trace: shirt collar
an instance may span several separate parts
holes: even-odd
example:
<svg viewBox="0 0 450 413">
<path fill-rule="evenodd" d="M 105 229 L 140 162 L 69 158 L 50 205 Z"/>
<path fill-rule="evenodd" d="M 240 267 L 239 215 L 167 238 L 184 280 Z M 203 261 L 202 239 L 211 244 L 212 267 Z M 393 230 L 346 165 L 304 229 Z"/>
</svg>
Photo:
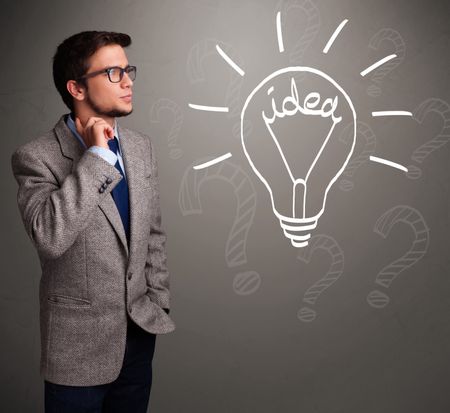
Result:
<svg viewBox="0 0 450 413">
<path fill-rule="evenodd" d="M 74 120 L 74 115 L 72 111 L 71 113 L 67 115 L 66 119 L 66 123 L 69 128 L 72 132 L 78 139 L 80 141 L 84 148 L 86 148 L 86 144 L 85 144 L 83 139 L 79 134 L 76 129 L 76 126 Z M 120 143 L 120 139 L 117 127 L 117 121 L 118 120 L 114 119 L 114 136 L 117 137 L 117 138 Z M 119 143 L 119 147 L 120 149 L 120 145 Z"/>
</svg>

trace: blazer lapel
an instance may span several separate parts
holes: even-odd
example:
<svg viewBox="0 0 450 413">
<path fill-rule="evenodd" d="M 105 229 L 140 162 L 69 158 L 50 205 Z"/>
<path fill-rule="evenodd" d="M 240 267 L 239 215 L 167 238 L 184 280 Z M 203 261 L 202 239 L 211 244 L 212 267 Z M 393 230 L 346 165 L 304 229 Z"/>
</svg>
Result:
<svg viewBox="0 0 450 413">
<path fill-rule="evenodd" d="M 140 157 L 139 148 L 133 141 L 133 135 L 131 131 L 122 128 L 117 124 L 123 160 L 129 191 L 130 215 L 130 250 L 128 247 L 126 237 L 121 218 L 111 194 L 103 199 L 99 206 L 109 221 L 116 232 L 124 247 L 128 258 L 130 258 L 131 252 L 135 250 L 139 229 L 138 225 L 139 219 L 138 215 L 139 211 L 139 194 L 142 187 L 145 170 L 145 161 Z M 71 172 L 73 172 L 85 149 L 67 126 L 64 119 L 65 115 L 63 115 L 55 126 L 55 132 L 56 136 L 59 141 L 63 155 L 67 158 L 72 160 Z"/>
</svg>

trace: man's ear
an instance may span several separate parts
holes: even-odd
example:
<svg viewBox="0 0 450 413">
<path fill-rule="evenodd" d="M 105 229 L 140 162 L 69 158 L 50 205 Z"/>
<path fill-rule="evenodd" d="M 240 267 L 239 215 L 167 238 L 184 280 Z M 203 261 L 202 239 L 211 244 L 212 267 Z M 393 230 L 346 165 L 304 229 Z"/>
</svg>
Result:
<svg viewBox="0 0 450 413">
<path fill-rule="evenodd" d="M 79 83 L 74 80 L 71 80 L 67 81 L 66 87 L 68 91 L 73 97 L 75 99 L 79 101 L 81 101 L 85 99 L 86 93 L 86 89 L 83 85 Z"/>
</svg>

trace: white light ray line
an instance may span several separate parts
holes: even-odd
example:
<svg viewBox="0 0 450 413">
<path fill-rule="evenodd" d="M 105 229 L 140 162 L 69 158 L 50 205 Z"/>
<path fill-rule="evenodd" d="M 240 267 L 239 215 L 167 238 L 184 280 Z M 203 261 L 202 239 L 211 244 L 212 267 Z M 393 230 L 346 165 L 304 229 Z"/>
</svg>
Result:
<svg viewBox="0 0 450 413">
<path fill-rule="evenodd" d="M 277 31 L 278 45 L 280 53 L 284 52 L 284 47 L 282 35 L 281 26 L 281 13 L 280 10 L 277 14 L 276 21 Z"/>
<path fill-rule="evenodd" d="M 392 54 L 378 61 L 364 70 L 360 73 L 363 77 L 378 67 L 382 65 L 388 61 L 393 59 L 397 57 L 397 55 L 396 54 Z"/>
<path fill-rule="evenodd" d="M 226 107 L 220 107 L 208 106 L 193 104 L 189 103 L 189 107 L 190 107 L 193 109 L 206 111 L 221 112 L 228 112 L 230 108 Z"/>
<path fill-rule="evenodd" d="M 193 167 L 193 169 L 199 170 L 213 165 L 231 157 L 233 155 L 230 153 L 228 153 L 207 162 Z"/>
<path fill-rule="evenodd" d="M 223 59 L 237 72 L 242 76 L 246 75 L 245 74 L 245 73 L 229 56 L 221 49 L 219 45 L 216 45 L 216 49 Z"/>
<path fill-rule="evenodd" d="M 345 25 L 348 21 L 348 19 L 344 19 L 336 29 L 331 37 L 328 41 L 323 51 L 324 54 L 327 54 L 330 48 L 334 42 L 336 38 L 339 34 Z"/>
<path fill-rule="evenodd" d="M 370 156 L 370 160 L 374 162 L 376 162 L 399 169 L 405 172 L 408 172 L 408 169 L 402 165 L 399 164 L 385 159 L 373 156 Z"/>
<path fill-rule="evenodd" d="M 376 111 L 372 112 L 372 114 L 373 117 L 389 116 L 408 116 L 412 117 L 413 115 L 411 112 L 407 111 Z"/>
</svg>

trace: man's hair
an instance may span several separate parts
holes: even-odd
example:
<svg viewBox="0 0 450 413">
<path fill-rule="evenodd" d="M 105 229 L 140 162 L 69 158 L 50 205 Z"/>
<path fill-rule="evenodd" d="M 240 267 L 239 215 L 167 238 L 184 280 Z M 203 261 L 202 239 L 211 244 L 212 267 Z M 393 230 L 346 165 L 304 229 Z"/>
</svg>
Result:
<svg viewBox="0 0 450 413">
<path fill-rule="evenodd" d="M 72 80 L 77 80 L 89 70 L 88 63 L 88 59 L 100 48 L 107 45 L 116 44 L 127 48 L 131 43 L 131 39 L 129 35 L 123 33 L 100 31 L 84 31 L 71 36 L 63 41 L 57 48 L 56 52 L 53 58 L 53 77 L 55 85 L 63 100 L 67 107 L 72 111 L 74 110 L 73 97 L 68 91 L 66 87 L 67 81 Z M 87 87 L 84 79 L 78 81 Z"/>
</svg>

